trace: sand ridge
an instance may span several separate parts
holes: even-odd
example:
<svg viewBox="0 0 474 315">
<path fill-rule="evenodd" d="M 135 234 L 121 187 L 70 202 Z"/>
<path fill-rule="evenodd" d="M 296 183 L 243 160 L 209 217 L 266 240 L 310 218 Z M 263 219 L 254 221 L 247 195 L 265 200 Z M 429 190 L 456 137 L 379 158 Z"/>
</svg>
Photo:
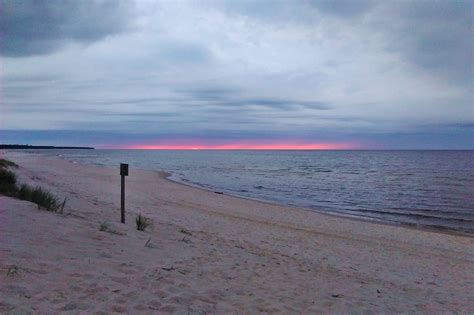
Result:
<svg viewBox="0 0 474 315">
<path fill-rule="evenodd" d="M 127 182 L 127 221 L 125 225 L 119 223 L 119 170 L 79 165 L 54 158 L 9 151 L 3 155 L 21 165 L 17 171 L 20 182 L 40 184 L 62 198 L 68 197 L 64 215 L 38 210 L 34 204 L 0 196 L 0 312 L 53 313 L 64 311 L 75 313 L 107 313 L 114 312 L 137 313 L 341 313 L 420 312 L 424 313 L 473 312 L 474 266 L 473 238 L 371 223 L 336 217 L 214 193 L 168 181 L 161 172 L 131 170 Z M 153 227 L 144 232 L 136 231 L 134 219 L 139 212 L 153 220 Z M 108 231 L 100 231 L 100 225 L 106 221 Z"/>
</svg>

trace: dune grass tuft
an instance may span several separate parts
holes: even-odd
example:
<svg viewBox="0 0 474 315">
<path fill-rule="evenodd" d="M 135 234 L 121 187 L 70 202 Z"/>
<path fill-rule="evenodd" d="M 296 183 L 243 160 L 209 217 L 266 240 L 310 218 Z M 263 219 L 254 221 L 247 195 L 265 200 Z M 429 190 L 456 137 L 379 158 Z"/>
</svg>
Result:
<svg viewBox="0 0 474 315">
<path fill-rule="evenodd" d="M 125 233 L 118 231 L 115 230 L 111 228 L 109 223 L 105 221 L 101 223 L 99 227 L 99 231 L 117 235 L 125 235 Z"/>
<path fill-rule="evenodd" d="M 35 187 L 33 188 L 27 185 L 22 185 L 19 190 L 17 195 L 18 199 L 30 201 L 37 204 L 39 208 L 43 208 L 49 211 L 57 212 L 60 209 L 61 205 L 56 197 L 52 194 L 44 190 L 40 187 Z"/>
<path fill-rule="evenodd" d="M 6 169 L 0 168 L 0 182 L 7 184 L 14 185 L 16 184 L 16 174 L 11 171 Z"/>
<path fill-rule="evenodd" d="M 140 214 L 136 217 L 136 224 L 137 230 L 142 231 L 144 231 L 147 227 L 151 225 L 151 220 L 145 217 Z"/>
<path fill-rule="evenodd" d="M 62 214 L 64 213 L 64 208 L 66 204 L 67 200 L 67 197 L 65 197 L 58 211 L 61 215 Z"/>
<path fill-rule="evenodd" d="M 17 186 L 16 185 L 16 180 L 17 178 L 15 174 L 9 170 L 2 168 L 0 168 L 0 194 L 6 195 L 9 196 L 15 196 L 18 190 Z"/>
<path fill-rule="evenodd" d="M 104 231 L 105 232 L 109 230 L 109 226 L 107 222 L 102 222 L 100 225 L 99 229 L 100 231 Z"/>
<path fill-rule="evenodd" d="M 9 167 L 18 168 L 18 165 L 14 162 L 6 159 L 0 158 L 0 168 L 7 168 Z"/>
<path fill-rule="evenodd" d="M 22 185 L 19 189 L 16 184 L 17 180 L 16 174 L 8 169 L 9 167 L 18 168 L 17 164 L 11 161 L 4 159 L 0 159 L 0 194 L 32 202 L 37 204 L 39 208 L 43 208 L 49 211 L 58 212 L 60 209 L 62 212 L 61 205 L 58 200 L 54 195 L 40 187 L 31 187 L 27 185 Z M 63 204 L 63 209 L 66 202 L 66 199 Z"/>
</svg>

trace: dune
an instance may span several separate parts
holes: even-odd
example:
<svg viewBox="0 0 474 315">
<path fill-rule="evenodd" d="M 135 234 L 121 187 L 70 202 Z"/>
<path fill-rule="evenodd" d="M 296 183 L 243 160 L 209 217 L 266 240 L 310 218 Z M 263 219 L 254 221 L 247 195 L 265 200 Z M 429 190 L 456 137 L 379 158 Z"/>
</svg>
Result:
<svg viewBox="0 0 474 315">
<path fill-rule="evenodd" d="M 120 224 L 120 178 L 118 169 L 80 165 L 59 159 L 21 152 L 3 152 L 1 156 L 14 161 L 20 166 L 15 170 L 20 182 L 44 187 L 62 199 L 67 198 L 63 214 L 45 211 L 28 202 L 0 196 L 0 313 L 32 313 L 51 314 L 61 312 L 107 314 L 114 312 L 122 313 L 286 313 L 474 313 L 474 239 L 468 235 L 458 235 L 331 216 L 300 209 L 240 198 L 188 186 L 168 180 L 163 172 L 130 169 L 126 182 L 126 224 Z M 136 231 L 135 218 L 139 213 L 148 218 L 154 223 L 144 231 Z"/>
</svg>

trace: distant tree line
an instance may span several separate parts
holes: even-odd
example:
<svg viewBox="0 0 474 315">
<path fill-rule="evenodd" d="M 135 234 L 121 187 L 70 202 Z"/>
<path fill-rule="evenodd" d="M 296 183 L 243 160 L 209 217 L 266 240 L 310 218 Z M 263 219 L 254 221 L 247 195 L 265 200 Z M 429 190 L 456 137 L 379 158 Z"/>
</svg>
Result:
<svg viewBox="0 0 474 315">
<path fill-rule="evenodd" d="M 65 146 L 38 146 L 30 145 L 10 144 L 0 144 L 0 149 L 95 149 L 92 147 L 85 147 Z"/>
</svg>

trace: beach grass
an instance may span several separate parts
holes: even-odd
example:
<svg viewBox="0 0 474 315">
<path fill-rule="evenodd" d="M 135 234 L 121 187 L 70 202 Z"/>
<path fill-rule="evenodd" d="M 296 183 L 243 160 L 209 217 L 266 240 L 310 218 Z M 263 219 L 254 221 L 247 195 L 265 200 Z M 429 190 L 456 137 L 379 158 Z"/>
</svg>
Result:
<svg viewBox="0 0 474 315">
<path fill-rule="evenodd" d="M 49 211 L 55 212 L 59 210 L 61 206 L 58 200 L 54 195 L 38 186 L 36 187 L 31 187 L 27 185 L 22 185 L 18 191 L 17 195 L 18 199 L 30 201 L 37 204 L 39 208 L 43 208 Z"/>
<path fill-rule="evenodd" d="M 118 231 L 110 227 L 110 226 L 109 222 L 103 221 L 99 226 L 99 231 L 117 235 L 125 235 L 125 233 Z"/>
<path fill-rule="evenodd" d="M 105 232 L 109 230 L 109 226 L 107 222 L 102 222 L 99 227 L 99 230 Z"/>
<path fill-rule="evenodd" d="M 38 208 L 43 208 L 49 211 L 57 212 L 61 206 L 58 200 L 54 195 L 38 186 L 39 187 L 32 187 L 23 183 L 19 189 L 17 185 L 17 175 L 7 168 L 18 168 L 17 164 L 11 161 L 4 159 L 0 159 L 0 194 L 32 202 L 38 205 Z"/>
<path fill-rule="evenodd" d="M 15 173 L 7 169 L 3 168 L 0 167 L 0 194 L 3 194 L 9 196 L 15 196 L 18 190 L 16 183 L 17 178 Z"/>
<path fill-rule="evenodd" d="M 9 167 L 18 168 L 18 165 L 14 162 L 6 159 L 0 158 L 0 168 L 5 168 Z"/>
<path fill-rule="evenodd" d="M 10 167 L 17 167 L 16 163 L 5 159 L 0 159 L 0 194 L 8 196 L 15 196 L 18 190 L 16 184 L 17 178 L 16 174 L 8 169 Z"/>
<path fill-rule="evenodd" d="M 145 217 L 140 214 L 136 217 L 136 226 L 137 230 L 142 231 L 144 231 L 147 227 L 151 225 L 151 220 Z"/>
</svg>

